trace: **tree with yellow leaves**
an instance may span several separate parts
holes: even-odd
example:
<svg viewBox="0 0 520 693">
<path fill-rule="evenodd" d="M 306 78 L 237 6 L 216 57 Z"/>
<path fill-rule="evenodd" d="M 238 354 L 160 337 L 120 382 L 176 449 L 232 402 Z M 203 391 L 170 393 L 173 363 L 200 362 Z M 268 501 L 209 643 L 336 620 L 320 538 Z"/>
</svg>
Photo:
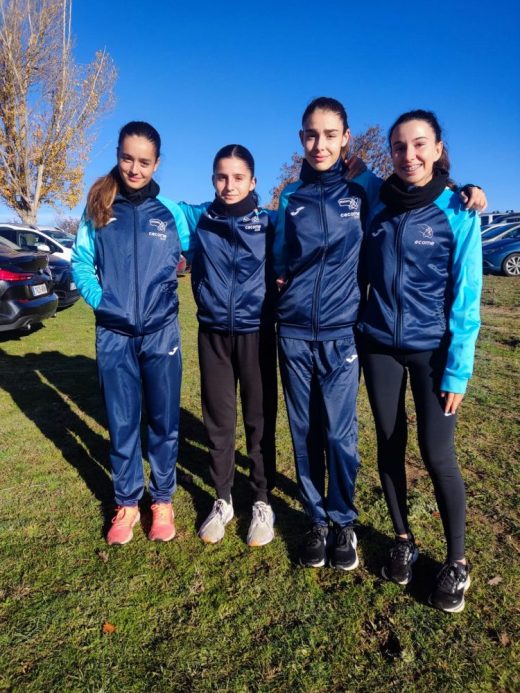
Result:
<svg viewBox="0 0 520 693">
<path fill-rule="evenodd" d="M 40 204 L 61 205 L 71 208 L 79 202 L 82 192 L 84 165 L 93 140 L 91 129 L 100 115 L 112 106 L 116 71 L 111 58 L 104 50 L 98 51 L 90 64 L 83 66 L 76 65 L 72 52 L 71 22 L 72 0 L 0 0 L 0 198 L 26 223 L 36 224 L 38 208 Z"/>
</svg>

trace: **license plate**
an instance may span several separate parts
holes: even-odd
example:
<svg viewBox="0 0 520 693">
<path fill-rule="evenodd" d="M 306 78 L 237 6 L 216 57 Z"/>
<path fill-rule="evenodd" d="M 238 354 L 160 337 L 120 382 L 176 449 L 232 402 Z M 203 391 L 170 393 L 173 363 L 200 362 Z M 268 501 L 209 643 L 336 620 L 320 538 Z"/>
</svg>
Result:
<svg viewBox="0 0 520 693">
<path fill-rule="evenodd" d="M 45 284 L 39 284 L 41 285 L 37 285 L 31 286 L 31 291 L 33 296 L 38 296 L 43 295 L 47 293 L 47 288 Z"/>
<path fill-rule="evenodd" d="M 70 283 L 70 290 L 76 290 L 77 288 L 76 283 L 72 281 Z"/>
</svg>

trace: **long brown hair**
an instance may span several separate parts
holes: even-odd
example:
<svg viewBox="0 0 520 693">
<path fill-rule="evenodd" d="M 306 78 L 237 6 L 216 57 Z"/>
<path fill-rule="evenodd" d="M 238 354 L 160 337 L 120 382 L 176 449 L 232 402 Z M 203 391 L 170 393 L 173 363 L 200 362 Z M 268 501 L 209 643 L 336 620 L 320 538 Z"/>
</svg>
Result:
<svg viewBox="0 0 520 693">
<path fill-rule="evenodd" d="M 87 216 L 93 223 L 95 228 L 101 228 L 107 224 L 112 215 L 112 206 L 117 193 L 120 188 L 120 180 L 118 166 L 115 166 L 108 174 L 97 179 L 90 189 L 87 198 Z M 141 121 L 131 121 L 122 127 L 119 133 L 117 151 L 118 155 L 123 141 L 126 136 L 142 136 L 149 140 L 155 147 L 156 159 L 160 158 L 161 139 L 156 129 L 148 123 Z"/>
</svg>

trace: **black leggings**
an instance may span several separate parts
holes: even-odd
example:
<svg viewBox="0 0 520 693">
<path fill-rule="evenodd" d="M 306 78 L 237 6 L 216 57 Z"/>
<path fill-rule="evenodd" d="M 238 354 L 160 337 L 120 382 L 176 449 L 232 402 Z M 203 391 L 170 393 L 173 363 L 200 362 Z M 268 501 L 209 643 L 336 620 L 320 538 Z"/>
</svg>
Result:
<svg viewBox="0 0 520 693">
<path fill-rule="evenodd" d="M 378 447 L 378 465 L 381 482 L 396 534 L 409 533 L 407 506 L 405 456 L 407 437 L 407 416 L 405 408 L 405 393 L 408 373 L 416 410 L 418 439 L 422 457 L 431 478 L 447 542 L 448 562 L 464 558 L 465 510 L 465 488 L 456 460 L 454 445 L 454 436 L 456 416 L 445 416 L 443 401 L 439 395 L 441 379 L 445 364 L 446 353 L 444 349 L 417 353 L 401 352 L 377 345 L 364 343 L 361 348 L 364 377 L 376 427 Z"/>
</svg>

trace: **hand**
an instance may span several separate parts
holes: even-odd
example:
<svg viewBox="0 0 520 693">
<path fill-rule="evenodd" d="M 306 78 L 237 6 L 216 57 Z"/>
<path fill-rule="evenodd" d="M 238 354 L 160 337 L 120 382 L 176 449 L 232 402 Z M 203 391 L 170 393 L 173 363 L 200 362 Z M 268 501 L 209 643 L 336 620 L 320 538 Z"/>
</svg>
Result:
<svg viewBox="0 0 520 693">
<path fill-rule="evenodd" d="M 367 167 L 363 160 L 355 155 L 345 160 L 345 164 L 347 168 L 347 179 L 351 180 L 367 170 Z"/>
<path fill-rule="evenodd" d="M 465 395 L 458 393 L 447 392 L 441 391 L 440 395 L 445 401 L 444 412 L 446 416 L 453 415 L 455 414 L 463 399 Z"/>
<path fill-rule="evenodd" d="M 473 210 L 479 212 L 483 211 L 487 206 L 487 199 L 483 190 L 474 186 L 469 186 L 460 191 L 460 198 L 467 210 Z"/>
</svg>

